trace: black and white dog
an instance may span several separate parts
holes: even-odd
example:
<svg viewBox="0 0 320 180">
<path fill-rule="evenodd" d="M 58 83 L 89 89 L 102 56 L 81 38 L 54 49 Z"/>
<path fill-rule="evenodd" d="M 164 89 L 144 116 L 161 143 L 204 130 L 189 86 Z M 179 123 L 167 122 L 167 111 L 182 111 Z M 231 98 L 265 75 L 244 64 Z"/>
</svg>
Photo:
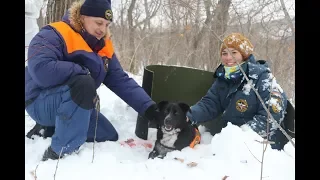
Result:
<svg viewBox="0 0 320 180">
<path fill-rule="evenodd" d="M 160 118 L 156 120 L 157 122 L 157 139 L 155 143 L 153 151 L 149 153 L 149 158 L 153 159 L 157 157 L 161 158 L 165 157 L 167 153 L 176 150 L 182 151 L 181 150 L 189 145 L 192 149 L 195 145 L 200 143 L 200 134 L 196 125 L 192 125 L 191 123 L 186 121 L 186 114 L 190 109 L 189 105 L 185 103 L 181 102 L 176 102 L 162 101 L 158 103 L 158 109 L 160 114 Z"/>
</svg>

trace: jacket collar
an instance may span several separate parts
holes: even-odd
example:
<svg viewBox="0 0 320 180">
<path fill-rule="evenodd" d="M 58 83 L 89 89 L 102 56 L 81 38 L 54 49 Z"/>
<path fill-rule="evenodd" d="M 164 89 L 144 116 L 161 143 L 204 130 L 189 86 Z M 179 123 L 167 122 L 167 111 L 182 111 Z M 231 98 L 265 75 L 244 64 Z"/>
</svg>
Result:
<svg viewBox="0 0 320 180">
<path fill-rule="evenodd" d="M 86 31 L 83 29 L 79 29 L 78 24 L 76 24 L 70 21 L 70 10 L 68 10 L 62 18 L 62 21 L 68 24 L 75 32 L 79 33 L 88 45 L 93 51 L 97 53 L 98 52 L 105 46 L 105 42 L 104 38 L 100 39 L 100 40 L 98 39 L 94 36 L 90 34 Z"/>
</svg>

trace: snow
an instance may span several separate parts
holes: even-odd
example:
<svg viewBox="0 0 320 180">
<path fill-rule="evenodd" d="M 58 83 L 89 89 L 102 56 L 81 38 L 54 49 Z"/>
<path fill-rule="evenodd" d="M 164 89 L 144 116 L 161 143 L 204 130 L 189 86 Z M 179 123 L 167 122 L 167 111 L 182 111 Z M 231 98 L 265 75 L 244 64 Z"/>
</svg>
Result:
<svg viewBox="0 0 320 180">
<path fill-rule="evenodd" d="M 250 81 L 244 85 L 243 88 L 243 93 L 247 95 L 249 95 L 250 94 L 251 86 L 254 87 L 253 81 L 252 80 L 248 80 Z"/>
<path fill-rule="evenodd" d="M 44 139 L 36 136 L 33 141 L 25 136 L 25 180 L 50 180 L 54 179 L 61 180 L 67 180 L 71 179 L 82 180 L 103 180 L 108 179 L 125 180 L 129 179 L 146 180 L 163 180 L 180 179 L 187 180 L 192 179 L 207 180 L 220 180 L 227 175 L 227 180 L 255 180 L 260 179 L 261 168 L 262 146 L 258 141 L 262 141 L 261 137 L 256 134 L 247 126 L 238 127 L 229 123 L 221 132 L 212 137 L 209 132 L 205 132 L 205 128 L 200 125 L 201 143 L 196 145 L 194 149 L 187 147 L 180 151 L 175 151 L 168 153 L 164 159 L 148 159 L 148 155 L 153 149 L 142 146 L 130 147 L 124 146 L 119 143 L 130 138 L 139 139 L 134 135 L 137 113 L 123 101 L 107 88 L 102 85 L 98 90 L 101 102 L 101 111 L 111 122 L 115 127 L 119 134 L 119 140 L 116 142 L 109 142 L 95 143 L 94 160 L 92 163 L 93 149 L 93 143 L 86 143 L 82 146 L 77 154 L 73 154 L 58 161 L 49 160 L 44 162 L 40 161 L 45 150 L 50 144 L 51 138 Z M 291 180 L 295 179 L 295 150 L 289 141 L 282 152 L 273 150 L 268 146 L 264 156 L 263 171 L 263 180 Z M 25 0 L 26 10 L 25 45 L 28 46 L 31 39 L 38 30 L 36 20 L 41 12 L 44 17 L 46 10 L 47 1 L 37 0 Z M 33 127 L 35 123 L 26 112 L 25 121 L 25 134 Z M 156 130 L 149 128 L 148 141 L 154 144 L 156 137 Z M 142 77 L 128 73 L 141 85 L 142 83 Z M 188 166 L 192 162 L 197 165 L 193 167 Z M 184 162 L 173 159 L 178 158 Z M 36 173 L 37 178 L 33 177 Z"/>
<path fill-rule="evenodd" d="M 44 139 L 36 136 L 33 141 L 25 137 L 25 180 L 34 180 L 34 173 L 37 166 L 36 175 L 38 180 L 52 180 L 56 171 L 56 180 L 67 180 L 71 179 L 82 180 L 94 179 L 92 180 L 108 179 L 127 180 L 128 178 L 140 180 L 175 179 L 180 179 L 221 180 L 224 176 L 228 176 L 226 180 L 255 180 L 260 179 L 260 169 L 261 165 L 256 158 L 261 159 L 262 155 L 262 144 L 256 141 L 262 141 L 261 137 L 255 133 L 250 128 L 240 127 L 229 124 L 218 134 L 212 137 L 209 132 L 205 132 L 205 128 L 200 125 L 201 143 L 196 145 L 194 149 L 187 147 L 180 151 L 175 151 L 168 153 L 164 159 L 148 159 L 148 155 L 153 149 L 141 146 L 131 147 L 123 146 L 119 143 L 130 138 L 138 139 L 134 133 L 137 116 L 136 112 L 106 87 L 102 86 L 96 91 L 99 93 L 101 102 L 101 111 L 111 122 L 115 127 L 119 134 L 119 138 L 118 142 L 104 142 L 95 144 L 94 160 L 92 163 L 93 147 L 93 143 L 85 143 L 77 154 L 73 154 L 59 160 L 49 160 L 44 162 L 40 161 L 45 150 L 50 144 L 51 138 Z M 295 149 L 289 142 L 282 151 L 272 150 L 269 145 L 265 153 L 264 161 L 263 174 L 264 180 L 291 180 L 295 179 Z M 25 134 L 32 128 L 35 123 L 26 113 L 25 122 Z M 149 128 L 148 141 L 154 145 L 156 134 L 156 129 Z M 141 85 L 143 77 L 129 74 L 133 78 Z M 187 165 L 192 162 L 196 163 L 195 168 Z M 178 158 L 185 160 L 183 162 L 173 159 Z M 55 169 L 59 161 L 57 170 Z"/>
</svg>

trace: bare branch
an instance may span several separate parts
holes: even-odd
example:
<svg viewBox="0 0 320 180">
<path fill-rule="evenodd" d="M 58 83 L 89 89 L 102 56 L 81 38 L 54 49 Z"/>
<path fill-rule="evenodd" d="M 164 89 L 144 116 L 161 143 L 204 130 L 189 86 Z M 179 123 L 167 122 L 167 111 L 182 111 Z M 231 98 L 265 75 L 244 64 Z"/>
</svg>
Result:
<svg viewBox="0 0 320 180">
<path fill-rule="evenodd" d="M 251 154 L 260 164 L 261 162 L 251 151 L 245 142 L 244 143 Z"/>
<path fill-rule="evenodd" d="M 95 130 L 93 142 L 93 149 L 92 162 L 93 164 L 94 158 L 94 152 L 96 151 L 94 151 L 96 139 L 96 136 L 98 124 L 98 117 L 100 110 L 100 100 L 98 94 L 97 94 L 95 99 L 94 100 L 96 112 L 96 119 Z"/>
<path fill-rule="evenodd" d="M 287 22 L 291 29 L 293 36 L 295 35 L 295 29 L 293 23 L 287 10 L 285 4 L 283 0 L 279 0 L 281 4 L 283 12 L 284 12 L 285 16 L 285 18 Z"/>
<path fill-rule="evenodd" d="M 136 27 L 141 25 L 142 24 L 143 24 L 148 21 L 154 17 L 155 17 L 156 14 L 161 5 L 162 0 L 158 0 L 157 2 L 158 2 L 157 6 L 155 6 L 150 16 L 145 18 L 145 19 L 139 22 L 135 22 L 137 23 L 133 26 L 133 28 L 137 28 Z M 137 17 L 136 19 L 138 19 Z"/>
<path fill-rule="evenodd" d="M 64 148 L 63 146 L 60 152 L 59 157 L 57 162 L 55 171 L 54 176 L 54 180 L 56 179 L 56 175 L 58 167 L 58 166 L 60 159 L 61 156 Z"/>
<path fill-rule="evenodd" d="M 241 20 L 241 18 L 236 9 L 233 3 L 231 3 L 232 6 L 238 18 L 237 18 L 239 22 L 241 29 L 241 31 L 244 35 L 244 31 L 242 25 L 240 18 Z"/>
<path fill-rule="evenodd" d="M 37 180 L 37 174 L 36 173 L 39 165 L 41 161 L 37 164 L 37 165 L 34 171 L 34 179 Z"/>
</svg>

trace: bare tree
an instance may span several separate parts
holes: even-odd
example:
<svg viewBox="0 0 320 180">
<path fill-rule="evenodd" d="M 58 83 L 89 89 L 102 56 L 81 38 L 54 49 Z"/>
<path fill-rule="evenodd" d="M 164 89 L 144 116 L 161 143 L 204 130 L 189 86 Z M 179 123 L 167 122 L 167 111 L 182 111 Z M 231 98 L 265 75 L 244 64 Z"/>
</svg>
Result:
<svg viewBox="0 0 320 180">
<path fill-rule="evenodd" d="M 283 0 L 279 0 L 281 4 L 282 9 L 285 15 L 285 18 L 287 22 L 289 27 L 290 27 L 293 34 L 292 34 L 294 37 L 295 33 L 295 27 L 288 12 L 284 2 Z"/>
<path fill-rule="evenodd" d="M 202 2 L 204 2 L 206 13 L 206 18 L 204 22 L 204 24 L 199 32 L 196 32 L 193 38 L 192 53 L 191 58 L 188 62 L 187 65 L 194 67 L 198 58 L 196 53 L 200 42 L 203 38 L 205 34 L 205 32 L 208 28 L 210 23 L 211 23 L 212 18 L 212 14 L 210 10 L 210 0 L 205 0 Z M 198 24 L 195 25 L 198 26 L 200 25 L 199 22 L 198 17 L 196 17 L 196 21 Z M 199 15 L 199 13 L 196 14 Z M 197 27 L 196 30 L 198 29 Z"/>
<path fill-rule="evenodd" d="M 129 43 L 130 51 L 129 55 L 131 56 L 130 63 L 130 67 L 129 71 L 132 72 L 134 72 L 135 68 L 135 60 L 134 53 L 135 47 L 134 38 L 135 40 L 134 34 L 135 28 L 133 22 L 133 12 L 136 1 L 137 0 L 132 0 L 128 10 L 127 16 L 129 29 Z"/>
<path fill-rule="evenodd" d="M 223 36 L 227 29 L 227 25 L 230 18 L 229 15 L 229 10 L 231 2 L 231 0 L 220 0 L 218 3 L 217 7 L 215 8 L 215 12 L 213 18 L 213 22 L 211 26 L 211 31 L 214 31 L 219 37 Z M 219 51 L 221 43 L 215 36 L 211 35 L 209 39 L 209 56 L 210 68 L 212 68 L 216 67 L 219 63 L 220 56 Z"/>
<path fill-rule="evenodd" d="M 134 43 L 135 33 L 136 28 L 145 23 L 146 22 L 150 22 L 150 21 L 156 14 L 161 4 L 161 0 L 157 1 L 156 0 L 157 4 L 156 4 L 151 12 L 148 11 L 147 16 L 143 20 L 139 21 L 138 19 L 140 15 L 141 14 L 134 14 L 138 17 L 134 18 L 133 14 L 135 8 L 136 2 L 136 0 L 132 0 L 129 7 L 127 15 L 128 22 L 129 28 L 129 44 L 130 48 L 129 52 L 130 60 L 130 66 L 129 71 L 135 73 L 137 72 L 136 64 L 137 64 L 135 56 L 136 52 L 135 41 Z M 135 25 L 134 23 L 135 20 Z"/>
<path fill-rule="evenodd" d="M 240 32 L 249 38 L 254 46 L 254 54 L 257 59 L 262 59 L 267 60 L 279 83 L 287 93 L 288 97 L 294 100 L 295 56 L 295 18 L 292 14 L 292 7 L 287 4 L 290 0 L 183 0 L 121 0 L 113 9 L 115 17 L 111 28 L 113 41 L 117 55 L 125 70 L 136 74 L 142 66 L 153 64 L 182 65 L 205 70 L 214 71 L 217 66 L 220 62 L 220 56 L 219 52 L 221 44 L 213 32 L 220 38 L 231 32 Z M 60 20 L 66 11 L 75 0 L 48 0 L 48 6 L 44 24 Z"/>
<path fill-rule="evenodd" d="M 122 0 L 113 7 L 115 17 L 111 27 L 112 37 L 117 55 L 125 70 L 136 74 L 142 66 L 153 64 L 184 65 L 204 70 L 214 71 L 220 61 L 219 49 L 221 44 L 213 34 L 213 31 L 220 38 L 231 32 L 241 32 L 251 40 L 254 46 L 254 54 L 257 59 L 263 59 L 267 60 L 277 79 L 287 93 L 289 98 L 294 98 L 295 56 L 295 20 L 291 13 L 292 7 L 286 7 L 287 2 L 283 0 L 209 0 Z M 44 21 L 39 18 L 40 27 L 45 24 L 60 20 L 70 6 L 75 0 L 48 0 L 47 14 Z"/>
<path fill-rule="evenodd" d="M 144 0 L 144 5 L 145 9 L 146 17 L 150 17 L 150 13 L 152 12 L 149 11 L 148 0 Z M 143 30 L 144 32 L 146 28 L 150 30 L 151 22 L 150 24 L 150 19 L 148 19 L 150 18 L 146 19 Z"/>
</svg>

